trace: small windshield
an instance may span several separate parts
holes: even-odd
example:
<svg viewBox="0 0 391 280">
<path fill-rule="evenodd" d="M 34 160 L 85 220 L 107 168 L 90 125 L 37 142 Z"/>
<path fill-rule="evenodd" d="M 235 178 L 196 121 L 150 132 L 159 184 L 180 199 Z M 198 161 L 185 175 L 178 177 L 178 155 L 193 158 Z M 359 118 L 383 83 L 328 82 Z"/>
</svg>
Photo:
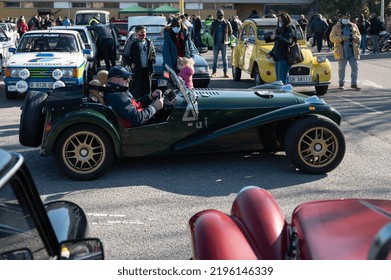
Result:
<svg viewBox="0 0 391 280">
<path fill-rule="evenodd" d="M 79 51 L 75 35 L 70 34 L 48 33 L 30 33 L 32 34 L 25 33 L 18 47 L 18 52 L 77 52 Z"/>
<path fill-rule="evenodd" d="M 177 75 L 174 70 L 167 65 L 165 65 L 166 69 L 170 72 L 170 77 L 172 80 L 178 87 L 183 96 L 186 101 L 187 105 L 187 110 L 191 111 L 191 116 L 193 116 L 192 120 L 194 120 L 198 119 L 197 102 L 196 97 L 193 92 L 187 89 L 181 81 Z M 190 120 L 188 116 L 186 117 Z"/>
<path fill-rule="evenodd" d="M 276 26 L 262 26 L 257 28 L 257 36 L 258 40 L 265 40 L 264 38 L 264 34 L 269 32 L 273 32 L 274 33 L 276 29 Z M 296 26 L 296 34 L 297 40 L 303 40 L 303 34 L 301 29 L 300 26 Z"/>
</svg>

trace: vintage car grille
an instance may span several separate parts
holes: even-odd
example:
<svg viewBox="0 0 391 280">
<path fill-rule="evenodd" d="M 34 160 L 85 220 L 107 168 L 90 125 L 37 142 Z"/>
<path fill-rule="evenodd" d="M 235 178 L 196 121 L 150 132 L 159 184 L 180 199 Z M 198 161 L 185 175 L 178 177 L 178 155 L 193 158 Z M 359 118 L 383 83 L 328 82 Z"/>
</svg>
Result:
<svg viewBox="0 0 391 280">
<path fill-rule="evenodd" d="M 48 78 L 52 77 L 52 75 L 53 69 L 44 68 L 40 69 L 34 68 L 29 68 L 30 76 L 32 78 Z"/>
<path fill-rule="evenodd" d="M 296 66 L 298 67 L 291 67 L 289 71 L 289 75 L 290 75 L 294 76 L 293 75 L 297 76 L 298 75 L 310 75 L 310 68 L 301 66 Z"/>
</svg>

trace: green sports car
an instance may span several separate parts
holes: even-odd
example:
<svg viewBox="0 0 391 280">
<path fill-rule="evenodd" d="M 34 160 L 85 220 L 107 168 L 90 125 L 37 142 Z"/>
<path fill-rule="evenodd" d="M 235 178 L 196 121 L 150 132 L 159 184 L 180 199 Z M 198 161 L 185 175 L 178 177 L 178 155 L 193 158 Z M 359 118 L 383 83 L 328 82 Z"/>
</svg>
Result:
<svg viewBox="0 0 391 280">
<path fill-rule="evenodd" d="M 53 155 L 57 166 L 69 178 L 77 180 L 89 180 L 97 178 L 110 169 L 116 157 L 133 157 L 166 156 L 238 151 L 266 151 L 273 152 L 284 151 L 296 168 L 306 173 L 324 174 L 337 167 L 343 159 L 345 151 L 345 140 L 340 128 L 341 116 L 336 110 L 316 96 L 310 97 L 294 93 L 291 85 L 269 84 L 246 89 L 200 89 L 190 90 L 186 88 L 173 70 L 168 67 L 169 75 L 168 87 L 164 94 L 164 107 L 146 124 L 138 127 L 126 128 L 116 113 L 108 106 L 92 98 L 88 90 L 81 88 L 57 88 L 49 95 L 39 92 L 30 92 L 26 98 L 21 115 L 19 137 L 21 144 L 26 146 L 41 147 L 41 155 L 46 156 Z"/>
</svg>

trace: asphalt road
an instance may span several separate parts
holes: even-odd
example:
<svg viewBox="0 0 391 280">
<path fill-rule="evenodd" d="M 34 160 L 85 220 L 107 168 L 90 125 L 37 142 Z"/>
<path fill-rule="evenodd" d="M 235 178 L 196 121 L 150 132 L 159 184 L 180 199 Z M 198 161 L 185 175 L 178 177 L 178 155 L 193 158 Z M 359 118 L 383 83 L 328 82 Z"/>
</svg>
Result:
<svg viewBox="0 0 391 280">
<path fill-rule="evenodd" d="M 326 175 L 310 175 L 297 172 L 291 167 L 284 153 L 274 155 L 266 154 L 248 154 L 242 153 L 155 159 L 119 159 L 113 168 L 102 177 L 92 182 L 77 182 L 66 179 L 56 168 L 52 157 L 44 158 L 38 155 L 39 149 L 23 147 L 18 143 L 18 134 L 20 110 L 23 100 L 7 101 L 4 96 L 4 84 L 0 83 L 0 146 L 8 150 L 22 152 L 37 184 L 43 200 L 48 201 L 59 199 L 70 200 L 81 206 L 88 215 L 91 236 L 98 237 L 104 242 L 106 259 L 190 259 L 191 249 L 188 227 L 188 219 L 198 211 L 211 208 L 228 212 L 236 193 L 244 186 L 254 185 L 268 189 L 277 199 L 288 221 L 292 212 L 297 205 L 310 200 L 355 197 L 391 199 L 390 185 L 391 147 L 391 104 L 390 53 L 374 57 L 368 56 L 360 61 L 360 84 L 363 89 L 359 92 L 348 90 L 342 92 L 337 90 L 337 63 L 332 61 L 333 78 L 329 91 L 323 98 L 334 106 L 342 113 L 343 119 L 341 127 L 346 137 L 347 147 L 345 158 L 338 168 Z M 242 82 L 235 82 L 231 79 L 217 78 L 211 82 L 211 87 L 222 88 L 247 88 L 253 85 L 253 81 L 244 75 Z M 316 94 L 313 88 L 296 88 L 297 91 L 310 95 Z M 204 55 L 211 66 L 211 53 Z M 222 77 L 221 68 L 217 73 Z"/>
</svg>

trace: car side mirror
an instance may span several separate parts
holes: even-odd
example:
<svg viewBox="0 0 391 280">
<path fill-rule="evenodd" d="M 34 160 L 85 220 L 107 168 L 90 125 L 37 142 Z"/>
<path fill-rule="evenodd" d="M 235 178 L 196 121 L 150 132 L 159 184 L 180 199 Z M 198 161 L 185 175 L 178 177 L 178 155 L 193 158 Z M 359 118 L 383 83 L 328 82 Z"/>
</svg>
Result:
<svg viewBox="0 0 391 280">
<path fill-rule="evenodd" d="M 84 55 L 88 58 L 86 59 L 90 59 L 92 57 L 91 54 L 91 50 L 86 48 L 87 49 L 83 49 L 83 55 Z"/>
<path fill-rule="evenodd" d="M 92 50 L 92 48 L 91 44 L 87 43 L 85 43 L 85 48 L 89 50 Z"/>
<path fill-rule="evenodd" d="M 248 44 L 248 37 L 245 37 L 243 40 L 244 45 L 245 44 Z"/>
<path fill-rule="evenodd" d="M 10 53 L 15 54 L 16 50 L 17 49 L 12 47 L 8 49 Z"/>
<path fill-rule="evenodd" d="M 10 251 L 3 253 L 0 254 L 0 260 L 33 260 L 33 256 L 32 253 L 29 249 L 25 248 L 21 249 L 19 249 Z"/>
<path fill-rule="evenodd" d="M 104 260 L 104 255 L 103 246 L 100 240 L 96 238 L 85 238 L 87 239 L 72 240 L 64 241 L 60 243 L 60 251 L 58 254 L 58 258 L 64 260 Z"/>
</svg>

